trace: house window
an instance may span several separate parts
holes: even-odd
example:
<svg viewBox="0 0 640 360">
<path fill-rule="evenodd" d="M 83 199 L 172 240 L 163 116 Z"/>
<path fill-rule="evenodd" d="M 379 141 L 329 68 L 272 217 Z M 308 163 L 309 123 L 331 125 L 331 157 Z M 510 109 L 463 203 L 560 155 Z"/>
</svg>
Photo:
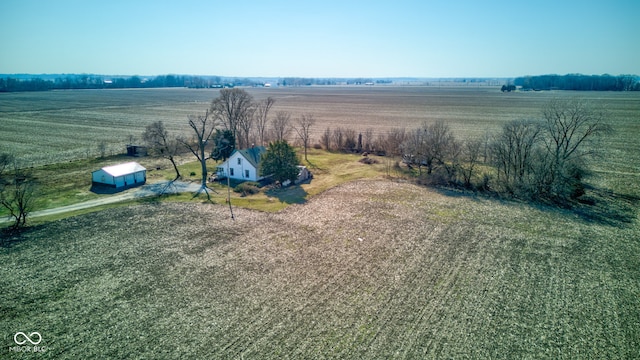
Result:
<svg viewBox="0 0 640 360">
<path fill-rule="evenodd" d="M 237 160 L 237 164 L 240 165 L 241 165 L 241 160 L 243 159 L 239 158 Z"/>
<path fill-rule="evenodd" d="M 230 176 L 234 176 L 234 168 L 230 168 Z"/>
<path fill-rule="evenodd" d="M 249 178 L 250 177 L 249 174 L 249 170 L 245 170 L 245 178 Z"/>
</svg>

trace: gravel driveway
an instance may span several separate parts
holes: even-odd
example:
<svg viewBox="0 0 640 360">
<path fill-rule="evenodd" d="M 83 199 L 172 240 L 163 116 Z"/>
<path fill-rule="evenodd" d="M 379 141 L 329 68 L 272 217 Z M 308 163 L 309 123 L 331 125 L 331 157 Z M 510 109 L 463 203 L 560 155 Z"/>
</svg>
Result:
<svg viewBox="0 0 640 360">
<path fill-rule="evenodd" d="M 178 181 L 164 181 L 156 183 L 147 184 L 140 187 L 133 191 L 106 196 L 102 198 L 56 208 L 31 212 L 28 217 L 30 218 L 42 216 L 59 214 L 67 212 L 85 209 L 102 205 L 115 203 L 128 200 L 153 196 L 164 194 L 172 194 L 188 192 L 196 192 L 200 188 L 201 184 L 197 183 Z M 11 217 L 0 218 L 0 223 L 14 221 Z"/>
</svg>

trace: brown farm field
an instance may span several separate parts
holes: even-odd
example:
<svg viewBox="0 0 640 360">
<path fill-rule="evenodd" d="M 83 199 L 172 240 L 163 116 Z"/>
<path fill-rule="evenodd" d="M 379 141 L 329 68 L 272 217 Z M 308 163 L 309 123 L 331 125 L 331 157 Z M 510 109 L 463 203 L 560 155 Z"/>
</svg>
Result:
<svg viewBox="0 0 640 360">
<path fill-rule="evenodd" d="M 552 98 L 579 97 L 596 106 L 607 108 L 608 119 L 615 132 L 601 143 L 602 156 L 594 161 L 594 175 L 590 181 L 597 186 L 632 195 L 640 194 L 639 176 L 640 168 L 640 92 L 580 92 L 562 91 L 502 93 L 495 87 L 431 87 L 357 86 L 329 87 L 251 88 L 245 89 L 258 101 L 271 95 L 276 101 L 271 114 L 281 110 L 290 112 L 294 118 L 304 113 L 312 113 L 317 121 L 312 131 L 312 138 L 318 143 L 321 133 L 327 128 L 345 127 L 361 132 L 369 128 L 373 130 L 373 138 L 394 128 L 414 128 L 426 121 L 445 120 L 459 138 L 475 137 L 497 131 L 504 122 L 516 119 L 539 117 L 542 106 Z M 169 130 L 177 134 L 190 135 L 186 115 L 203 113 L 220 90 L 186 89 L 131 89 L 127 90 L 77 90 L 25 93 L 0 93 L 0 151 L 12 151 L 29 167 L 89 158 L 95 166 L 87 171 L 98 169 L 98 162 L 92 160 L 99 154 L 98 143 L 105 142 L 108 155 L 122 153 L 131 137 L 139 139 L 146 125 L 162 119 Z"/>
<path fill-rule="evenodd" d="M 570 92 L 566 91 L 501 93 L 497 88 L 489 87 L 373 87 L 309 87 L 287 88 L 252 88 L 246 89 L 257 101 L 271 95 L 276 101 L 271 113 L 282 110 L 290 112 L 294 118 L 304 113 L 312 113 L 318 121 L 313 130 L 316 141 L 327 126 L 333 128 L 340 126 L 364 132 L 368 128 L 372 128 L 375 135 L 393 128 L 413 128 L 425 121 L 445 120 L 460 137 L 481 136 L 487 131 L 494 131 L 504 122 L 515 119 L 538 117 L 543 104 L 553 97 L 581 97 L 598 106 L 605 106 L 610 112 L 612 125 L 619 131 L 615 144 L 621 150 L 628 149 L 632 153 L 640 146 L 633 136 L 639 133 L 640 94 L 636 92 Z M 203 113 L 218 94 L 218 90 L 176 89 L 134 89 L 130 90 L 77 90 L 25 93 L 0 93 L 0 150 L 15 152 L 31 164 L 36 165 L 96 156 L 98 142 L 105 141 L 109 148 L 109 152 L 122 153 L 131 136 L 139 139 L 146 125 L 161 119 L 171 131 L 187 134 L 187 115 Z"/>
<path fill-rule="evenodd" d="M 542 105 L 553 97 L 577 96 L 606 107 L 615 133 L 599 143 L 603 150 L 587 179 L 589 196 L 596 203 L 567 210 L 416 186 L 399 180 L 384 179 L 359 167 L 359 175 L 339 174 L 350 181 L 318 193 L 303 185 L 312 196 L 274 213 L 237 208 L 235 222 L 229 219 L 227 206 L 206 203 L 147 201 L 32 226 L 0 247 L 0 358 L 17 356 L 13 336 L 18 332 L 40 332 L 45 350 L 36 355 L 41 358 L 223 358 L 235 359 L 416 358 L 620 358 L 640 358 L 640 140 L 640 93 L 608 93 L 536 92 L 503 94 L 492 88 L 355 87 L 292 88 L 248 89 L 257 100 L 272 95 L 277 101 L 272 111 L 311 112 L 317 118 L 316 134 L 336 125 L 381 133 L 393 127 L 414 127 L 427 120 L 445 119 L 459 137 L 481 136 L 512 119 L 537 117 Z M 67 161 L 95 155 L 96 141 L 109 141 L 115 152 L 133 135 L 138 137 L 147 123 L 162 119 L 172 131 L 185 131 L 186 115 L 205 110 L 217 90 L 158 89 L 152 90 L 80 91 L 0 95 L 0 149 L 17 151 L 35 165 Z M 335 158 L 313 151 L 309 160 L 322 165 Z M 360 164 L 346 156 L 340 158 L 341 172 Z M 334 174 L 325 168 L 310 185 L 317 186 Z M 86 166 L 97 166 L 98 160 L 90 159 Z"/>
<path fill-rule="evenodd" d="M 37 331 L 43 337 L 41 358 L 163 358 L 296 359 L 533 358 L 636 358 L 640 351 L 640 230 L 636 212 L 633 221 L 598 221 L 566 211 L 439 192 L 389 180 L 361 180 L 347 183 L 274 214 L 236 208 L 237 221 L 231 221 L 224 205 L 184 203 L 155 203 L 110 209 L 30 228 L 10 245 L 0 247 L 1 357 L 17 355 L 9 352 L 17 331 Z"/>
</svg>

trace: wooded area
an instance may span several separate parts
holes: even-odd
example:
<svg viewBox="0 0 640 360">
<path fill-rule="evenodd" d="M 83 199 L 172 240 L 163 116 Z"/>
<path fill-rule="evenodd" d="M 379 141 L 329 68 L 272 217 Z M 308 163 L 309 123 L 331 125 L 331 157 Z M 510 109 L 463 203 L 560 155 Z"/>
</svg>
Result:
<svg viewBox="0 0 640 360">
<path fill-rule="evenodd" d="M 519 86 L 526 90 L 567 90 L 590 91 L 640 91 L 640 83 L 637 76 L 633 75 L 624 75 L 614 76 L 606 74 L 601 75 L 566 74 L 568 75 L 549 75 L 529 76 L 519 77 L 514 80 L 514 85 Z"/>
<path fill-rule="evenodd" d="M 149 77 L 139 76 L 110 76 L 79 74 L 81 75 L 60 75 L 35 76 L 28 77 L 24 75 L 8 76 L 0 79 L 0 92 L 42 91 L 76 89 L 107 89 L 140 88 L 182 87 L 195 88 L 214 88 L 231 87 L 237 85 L 251 86 L 256 84 L 248 79 L 234 79 L 233 84 L 229 83 L 229 79 L 223 79 L 218 76 L 196 76 L 174 75 L 162 75 Z"/>
</svg>

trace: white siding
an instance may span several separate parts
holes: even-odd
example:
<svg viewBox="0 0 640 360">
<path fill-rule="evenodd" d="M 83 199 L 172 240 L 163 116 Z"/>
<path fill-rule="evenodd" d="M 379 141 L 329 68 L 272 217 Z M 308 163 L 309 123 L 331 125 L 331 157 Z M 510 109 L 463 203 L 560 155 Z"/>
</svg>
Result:
<svg viewBox="0 0 640 360">
<path fill-rule="evenodd" d="M 146 182 L 146 169 L 138 164 L 134 166 L 127 164 L 122 165 L 128 166 L 132 172 L 118 174 L 117 172 L 113 175 L 114 169 L 121 169 L 120 165 L 110 167 L 106 167 L 92 172 L 92 182 L 95 183 L 111 186 L 118 188 L 142 184 Z"/>
<path fill-rule="evenodd" d="M 226 176 L 227 170 L 234 175 L 228 176 L 232 179 L 251 181 L 257 181 L 260 179 L 257 175 L 257 169 L 238 152 L 235 152 L 227 161 L 218 166 L 218 174 L 221 176 Z M 249 176 L 247 177 L 247 172 L 248 170 Z M 227 165 L 229 166 L 227 169 Z"/>
</svg>

